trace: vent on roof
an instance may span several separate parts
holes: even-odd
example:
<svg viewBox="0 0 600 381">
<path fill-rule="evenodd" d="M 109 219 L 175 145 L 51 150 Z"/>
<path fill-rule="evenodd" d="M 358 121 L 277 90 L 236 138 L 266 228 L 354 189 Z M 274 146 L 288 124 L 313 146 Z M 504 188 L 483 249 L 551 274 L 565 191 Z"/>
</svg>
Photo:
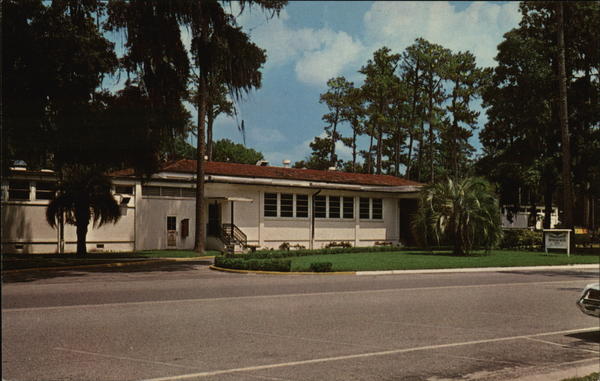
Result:
<svg viewBox="0 0 600 381">
<path fill-rule="evenodd" d="M 337 170 L 335 166 L 331 166 L 333 167 L 329 167 L 328 170 L 332 171 L 336 171 Z"/>
<path fill-rule="evenodd" d="M 287 159 L 282 161 L 283 167 L 288 168 L 290 167 L 291 161 L 292 160 Z"/>
<path fill-rule="evenodd" d="M 268 166 L 269 164 L 269 162 L 265 160 L 261 160 L 257 161 L 256 165 L 259 166 Z"/>
</svg>

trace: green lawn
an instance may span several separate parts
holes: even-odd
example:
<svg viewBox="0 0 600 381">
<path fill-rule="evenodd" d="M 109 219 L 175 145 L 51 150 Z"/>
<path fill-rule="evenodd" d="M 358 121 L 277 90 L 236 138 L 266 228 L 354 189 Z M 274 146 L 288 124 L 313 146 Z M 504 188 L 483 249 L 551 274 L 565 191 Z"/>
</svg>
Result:
<svg viewBox="0 0 600 381">
<path fill-rule="evenodd" d="M 537 266 L 546 265 L 589 264 L 600 263 L 600 252 L 587 255 L 573 255 L 569 257 L 564 253 L 552 253 L 496 250 L 489 254 L 479 253 L 466 257 L 452 255 L 450 251 L 436 251 L 432 253 L 420 251 L 356 253 L 291 257 L 292 263 L 291 271 L 308 271 L 310 264 L 316 262 L 332 262 L 334 271 L 359 271 L 382 270 L 425 269 L 456 268 L 491 267 Z"/>
</svg>

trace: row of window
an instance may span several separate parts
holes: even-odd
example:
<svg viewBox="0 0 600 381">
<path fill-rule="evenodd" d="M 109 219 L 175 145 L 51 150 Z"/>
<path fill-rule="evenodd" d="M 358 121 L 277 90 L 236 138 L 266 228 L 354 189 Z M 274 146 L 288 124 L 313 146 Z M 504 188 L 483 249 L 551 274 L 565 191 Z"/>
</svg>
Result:
<svg viewBox="0 0 600 381">
<path fill-rule="evenodd" d="M 8 200 L 25 201 L 30 201 L 30 181 L 20 180 L 10 180 L 8 186 Z M 54 196 L 56 183 L 49 181 L 35 181 L 35 200 L 51 200 Z"/>
<path fill-rule="evenodd" d="M 165 187 L 155 186 L 142 186 L 142 196 L 153 196 L 176 197 L 181 197 L 194 198 L 196 195 L 195 189 L 193 188 Z"/>
<path fill-rule="evenodd" d="M 8 200 L 15 201 L 30 201 L 31 188 L 30 187 L 31 182 L 27 180 L 10 180 L 8 183 Z M 52 181 L 36 181 L 33 182 L 35 189 L 34 196 L 34 200 L 53 200 L 56 190 L 56 182 Z M 120 194 L 127 194 L 132 195 L 134 187 L 131 186 L 115 185 L 115 193 Z"/>
<path fill-rule="evenodd" d="M 285 193 L 264 193 L 264 217 L 281 217 L 304 218 L 308 218 L 308 195 Z M 340 196 L 320 196 L 314 196 L 314 218 L 345 219 L 354 219 L 354 197 Z M 383 217 L 383 208 L 382 199 L 378 198 L 363 198 L 361 197 L 359 201 L 359 215 L 360 219 L 368 219 L 381 220 Z"/>
</svg>

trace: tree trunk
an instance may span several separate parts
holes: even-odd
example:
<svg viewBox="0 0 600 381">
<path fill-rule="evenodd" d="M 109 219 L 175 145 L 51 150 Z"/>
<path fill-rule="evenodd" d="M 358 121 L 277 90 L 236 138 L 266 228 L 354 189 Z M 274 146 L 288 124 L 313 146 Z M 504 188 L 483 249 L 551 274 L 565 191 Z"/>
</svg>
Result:
<svg viewBox="0 0 600 381">
<path fill-rule="evenodd" d="M 86 255 L 87 253 L 86 238 L 88 230 L 88 223 L 86 222 L 81 222 L 81 224 L 78 220 L 76 228 L 77 242 L 77 255 Z"/>
<path fill-rule="evenodd" d="M 413 143 L 414 141 L 412 132 L 410 132 L 409 135 L 409 145 L 406 170 L 405 175 L 405 179 L 410 179 L 410 174 L 412 155 Z"/>
<path fill-rule="evenodd" d="M 377 148 L 376 169 L 376 174 L 381 174 L 382 166 L 382 148 L 383 144 L 382 139 L 383 141 L 383 128 L 380 124 L 377 129 L 378 133 Z"/>
<path fill-rule="evenodd" d="M 204 253 L 206 238 L 206 228 L 204 208 L 204 160 L 206 148 L 205 143 L 206 132 L 205 129 L 205 123 L 207 111 L 207 84 L 206 73 L 200 67 L 199 84 L 199 103 L 197 107 L 198 111 L 198 129 L 197 152 L 196 187 L 196 202 L 195 219 L 196 221 L 194 251 L 202 255 Z M 205 47 L 208 40 L 208 23 L 205 21 L 202 26 L 200 37 Z"/>
<path fill-rule="evenodd" d="M 563 2 L 557 2 L 557 9 L 558 51 L 558 72 L 559 90 L 559 109 L 561 132 L 562 162 L 563 197 L 564 221 L 561 221 L 564 227 L 569 229 L 573 229 L 573 195 L 572 190 L 571 167 L 570 138 L 569 134 L 568 117 L 567 91 L 566 80 L 565 55 L 564 30 L 564 17 Z"/>
<path fill-rule="evenodd" d="M 423 146 L 424 144 L 424 120 L 421 120 L 420 132 L 419 139 L 419 148 L 417 162 L 417 181 L 422 181 L 422 167 L 424 153 L 423 155 L 424 148 Z"/>
<path fill-rule="evenodd" d="M 395 172 L 394 172 L 397 177 L 400 175 L 399 170 L 400 157 L 399 159 L 400 151 L 400 135 L 399 133 L 395 140 Z"/>
<path fill-rule="evenodd" d="M 430 90 L 429 97 L 428 122 L 429 132 L 428 130 L 429 139 L 428 137 L 429 143 L 429 148 L 430 174 L 430 179 L 431 183 L 435 183 L 434 164 L 434 142 L 433 119 L 433 95 Z"/>
<path fill-rule="evenodd" d="M 545 209 L 544 210 L 545 216 L 544 214 L 543 226 L 546 230 L 551 228 L 551 217 L 553 209 L 553 196 L 554 190 L 553 181 L 550 179 L 545 179 L 544 201 L 544 205 Z"/>
<path fill-rule="evenodd" d="M 335 143 L 336 145 L 336 131 L 339 115 L 339 108 L 336 107 L 335 117 L 333 122 L 332 125 L 331 145 L 330 162 L 330 166 L 332 167 L 336 167 L 337 162 L 335 152 L 336 148 Z"/>
<path fill-rule="evenodd" d="M 367 162 L 367 173 L 372 174 L 372 156 L 373 138 L 373 134 L 371 134 L 370 137 L 370 141 L 368 153 Z"/>
<path fill-rule="evenodd" d="M 207 126 L 206 131 L 207 129 L 206 152 L 206 156 L 208 157 L 208 161 L 213 161 L 213 150 L 214 146 L 213 141 L 213 131 L 214 115 L 214 111 L 211 107 L 207 107 Z"/>
<path fill-rule="evenodd" d="M 353 173 L 356 172 L 356 137 L 357 133 L 356 132 L 356 128 L 353 128 L 352 148 L 352 171 Z"/>
</svg>

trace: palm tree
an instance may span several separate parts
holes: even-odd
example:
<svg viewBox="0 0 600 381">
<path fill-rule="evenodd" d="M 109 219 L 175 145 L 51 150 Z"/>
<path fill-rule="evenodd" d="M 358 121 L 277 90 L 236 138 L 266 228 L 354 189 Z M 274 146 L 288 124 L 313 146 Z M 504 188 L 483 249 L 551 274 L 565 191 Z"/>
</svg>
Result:
<svg viewBox="0 0 600 381">
<path fill-rule="evenodd" d="M 94 226 L 99 227 L 107 223 L 115 223 L 119 220 L 121 215 L 120 208 L 111 193 L 111 183 L 108 177 L 99 171 L 85 166 L 76 165 L 63 170 L 64 174 L 63 181 L 59 182 L 57 196 L 50 203 L 46 211 L 46 220 L 53 229 L 58 221 L 64 217 L 66 222 L 76 226 L 77 240 L 77 255 L 84 255 L 87 253 L 86 246 L 86 237 L 90 220 L 93 220 Z"/>
<path fill-rule="evenodd" d="M 498 242 L 502 236 L 499 205 L 489 183 L 481 178 L 467 178 L 459 180 L 448 179 L 446 181 L 429 185 L 422 190 L 419 208 L 413 221 L 412 228 L 422 244 L 427 245 L 434 239 L 438 244 L 443 238 L 448 240 L 454 244 L 453 251 L 455 255 L 468 255 L 474 246 L 484 247 L 488 251 Z"/>
</svg>

